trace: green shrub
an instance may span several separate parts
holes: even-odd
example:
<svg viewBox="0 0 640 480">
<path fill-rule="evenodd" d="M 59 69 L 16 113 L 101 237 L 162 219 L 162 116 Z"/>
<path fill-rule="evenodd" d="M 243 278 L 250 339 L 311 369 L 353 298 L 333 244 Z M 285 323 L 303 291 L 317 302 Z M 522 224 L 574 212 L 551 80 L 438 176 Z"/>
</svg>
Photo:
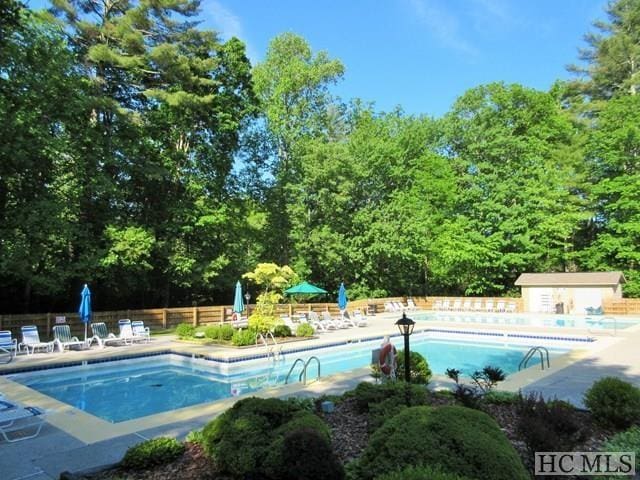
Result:
<svg viewBox="0 0 640 480">
<path fill-rule="evenodd" d="M 419 353 L 414 351 L 410 351 L 410 383 L 417 384 L 428 384 L 431 378 L 432 374 L 427 362 L 426 358 Z M 397 356 L 397 366 L 396 373 L 398 380 L 404 380 L 404 350 L 399 350 Z"/>
<path fill-rule="evenodd" d="M 520 395 L 516 404 L 516 409 L 518 416 L 516 427 L 523 439 L 530 452 L 532 462 L 534 451 L 567 451 L 571 450 L 585 439 L 588 433 L 585 425 L 575 408 L 565 402 L 554 401 L 546 402 L 542 397 L 533 393 L 527 396 Z"/>
<path fill-rule="evenodd" d="M 292 334 L 290 327 L 287 325 L 279 324 L 281 325 L 276 325 L 273 330 L 273 335 L 276 337 L 290 337 Z"/>
<path fill-rule="evenodd" d="M 186 448 L 183 444 L 172 438 L 161 437 L 145 441 L 128 449 L 120 465 L 123 469 L 130 470 L 144 470 L 155 466 L 169 463 L 181 456 Z"/>
<path fill-rule="evenodd" d="M 438 465 L 445 471 L 471 478 L 489 478 L 493 480 L 525 480 L 529 477 L 518 455 L 495 421 L 485 413 L 479 411 L 457 406 L 431 407 L 419 406 L 405 409 L 394 417 L 386 421 L 371 437 L 368 445 L 359 459 L 350 470 L 356 479 L 370 480 L 384 474 L 392 473 L 398 470 L 399 466 Z"/>
<path fill-rule="evenodd" d="M 590 409 L 596 421 L 606 426 L 621 428 L 627 428 L 640 420 L 640 389 L 615 377 L 604 377 L 594 383 L 590 389 L 585 393 L 584 402 L 588 409 Z"/>
<path fill-rule="evenodd" d="M 241 346 L 254 345 L 256 338 L 256 331 L 250 328 L 248 329 L 240 329 L 235 331 L 233 335 L 231 340 L 233 345 L 237 346 Z"/>
<path fill-rule="evenodd" d="M 224 324 L 219 327 L 218 335 L 218 339 L 220 340 L 227 341 L 231 341 L 236 330 L 234 329 L 232 325 L 226 324 Z"/>
<path fill-rule="evenodd" d="M 303 409 L 297 402 L 272 399 L 248 398 L 238 402 L 230 409 L 205 426 L 203 430 L 203 445 L 208 454 L 212 456 L 221 470 L 239 477 L 257 477 L 265 473 L 268 464 L 272 469 L 276 469 L 275 465 L 280 465 L 277 453 L 281 455 L 284 438 L 291 433 L 303 429 L 310 429 L 316 431 L 318 436 L 329 443 L 329 429 L 319 417 Z M 312 463 L 315 459 L 302 456 L 298 461 Z M 282 478 L 277 475 L 270 478 Z"/>
<path fill-rule="evenodd" d="M 176 333 L 180 339 L 189 338 L 190 338 L 194 336 L 195 331 L 195 327 L 193 325 L 185 323 L 180 323 L 176 328 Z"/>
<path fill-rule="evenodd" d="M 296 336 L 301 337 L 308 337 L 313 336 L 314 332 L 315 333 L 314 329 L 310 324 L 306 323 L 301 323 L 296 329 Z"/>
<path fill-rule="evenodd" d="M 519 394 L 517 393 L 505 391 L 499 391 L 491 390 L 483 397 L 485 402 L 489 404 L 500 405 L 508 405 L 517 403 L 519 398 Z"/>
<path fill-rule="evenodd" d="M 195 443 L 196 444 L 203 445 L 204 439 L 203 430 L 199 429 L 200 430 L 194 430 L 188 433 L 185 439 L 185 442 Z"/>
<path fill-rule="evenodd" d="M 635 452 L 635 460 L 636 472 L 640 471 L 640 427 L 635 426 L 625 431 L 617 434 L 612 437 L 605 443 L 601 449 L 604 452 Z M 618 479 L 623 477 L 618 476 L 614 477 L 610 477 L 610 479 Z"/>
<path fill-rule="evenodd" d="M 269 478 L 283 480 L 342 480 L 345 475 L 344 469 L 331 447 L 330 440 L 313 428 L 304 427 L 291 430 L 282 437 L 272 444 L 272 449 L 265 462 L 264 472 Z"/>
<path fill-rule="evenodd" d="M 430 466 L 422 466 L 414 467 L 412 466 L 400 471 L 376 477 L 376 480 L 468 480 L 463 477 L 453 474 L 445 472 L 437 468 L 433 468 Z"/>
<path fill-rule="evenodd" d="M 427 392 L 423 386 L 410 384 L 408 385 L 404 382 L 389 382 L 381 384 L 374 384 L 367 382 L 361 382 L 353 391 L 351 395 L 355 398 L 356 405 L 360 413 L 370 412 L 373 407 L 386 401 L 392 399 L 397 403 L 406 403 L 407 393 L 407 388 L 409 388 L 408 396 L 410 405 L 423 405 L 427 403 Z"/>
<path fill-rule="evenodd" d="M 213 325 L 215 326 L 207 326 L 204 331 L 205 335 L 206 338 L 215 340 L 219 339 L 220 335 L 220 328 L 221 327 Z"/>
<path fill-rule="evenodd" d="M 273 313 L 262 313 L 258 311 L 254 311 L 248 320 L 249 324 L 249 327 L 263 333 L 270 331 L 277 325 L 281 322 L 281 319 Z"/>
</svg>

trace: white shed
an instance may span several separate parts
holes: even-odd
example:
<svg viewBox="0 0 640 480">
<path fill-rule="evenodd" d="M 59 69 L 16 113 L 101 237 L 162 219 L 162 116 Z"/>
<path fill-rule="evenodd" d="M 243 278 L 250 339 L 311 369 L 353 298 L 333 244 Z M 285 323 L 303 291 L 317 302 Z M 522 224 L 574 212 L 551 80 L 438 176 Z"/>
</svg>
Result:
<svg viewBox="0 0 640 480">
<path fill-rule="evenodd" d="M 514 284 L 521 287 L 524 311 L 529 312 L 550 312 L 561 311 L 574 314 L 585 314 L 588 308 L 602 308 L 603 300 L 622 298 L 622 286 L 626 281 L 622 272 L 616 271 L 612 272 L 549 273 L 522 273 Z"/>
</svg>

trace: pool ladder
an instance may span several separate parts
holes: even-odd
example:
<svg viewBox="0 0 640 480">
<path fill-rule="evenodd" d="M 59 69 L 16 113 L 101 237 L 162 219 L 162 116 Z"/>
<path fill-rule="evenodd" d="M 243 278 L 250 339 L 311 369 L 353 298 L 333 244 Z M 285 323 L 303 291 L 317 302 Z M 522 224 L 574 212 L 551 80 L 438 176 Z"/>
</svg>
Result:
<svg viewBox="0 0 640 480">
<path fill-rule="evenodd" d="M 257 333 L 255 342 L 256 344 L 261 343 L 264 345 L 267 352 L 267 359 L 272 358 L 274 362 L 279 359 L 282 352 L 282 346 L 278 344 L 275 338 L 271 332 L 267 332 L 266 336 L 261 333 Z M 268 339 L 271 338 L 273 345 L 269 345 Z"/>
<path fill-rule="evenodd" d="M 311 356 L 306 362 L 301 358 L 297 358 L 291 367 L 287 375 L 285 380 L 285 384 L 287 384 L 290 376 L 297 364 L 300 363 L 303 365 L 302 371 L 300 372 L 298 381 L 302 381 L 305 386 L 307 382 L 307 371 L 310 364 L 314 359 L 317 364 L 317 376 L 316 380 L 319 380 L 321 375 L 321 366 L 319 358 L 315 356 Z"/>
<path fill-rule="evenodd" d="M 518 367 L 519 372 L 522 368 L 527 368 L 527 364 L 533 357 L 537 352 L 540 357 L 540 362 L 542 370 L 546 369 L 545 368 L 545 359 L 546 357 L 547 368 L 550 368 L 549 352 L 547 348 L 542 346 L 535 346 L 529 349 L 529 350 L 521 361 Z"/>
</svg>

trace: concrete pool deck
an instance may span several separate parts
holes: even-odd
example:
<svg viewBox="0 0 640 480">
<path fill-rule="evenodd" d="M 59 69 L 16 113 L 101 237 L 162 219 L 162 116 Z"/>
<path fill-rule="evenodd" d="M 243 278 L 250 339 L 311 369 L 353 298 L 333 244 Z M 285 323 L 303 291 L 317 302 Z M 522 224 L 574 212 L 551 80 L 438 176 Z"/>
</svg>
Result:
<svg viewBox="0 0 640 480">
<path fill-rule="evenodd" d="M 183 437 L 190 431 L 201 427 L 242 397 L 234 398 L 114 424 L 106 422 L 0 376 L 0 391 L 9 399 L 51 410 L 47 423 L 37 438 L 11 444 L 0 442 L 0 472 L 5 480 L 32 479 L 57 479 L 61 471 L 78 471 L 117 463 L 129 447 L 145 439 L 160 436 Z M 535 367 L 510 375 L 500 388 L 506 390 L 542 391 L 546 396 L 566 399 L 581 406 L 581 395 L 598 377 L 609 375 L 618 376 L 640 386 L 640 324 L 618 331 L 615 337 L 608 331 L 591 331 L 562 328 L 537 328 L 523 325 L 459 324 L 430 321 L 417 323 L 416 331 L 429 328 L 463 331 L 527 332 L 535 335 L 586 336 L 598 338 L 593 344 L 579 346 L 570 353 L 554 360 L 549 370 L 542 371 Z M 176 349 L 190 353 L 232 358 L 264 352 L 264 347 L 242 349 L 187 344 L 173 341 L 170 337 L 154 337 L 151 344 L 50 354 L 21 355 L 10 364 L 0 366 L 0 375 L 13 369 L 65 362 Z M 299 384 L 287 385 L 251 394 L 267 397 L 312 396 L 339 393 L 351 389 L 360 381 L 370 378 L 368 367 L 328 377 L 305 387 Z M 398 333 L 394 323 L 399 318 L 399 313 L 387 313 L 370 317 L 369 327 L 353 328 L 324 333 L 311 340 L 284 344 L 284 349 L 318 346 Z M 442 376 L 432 380 L 432 386 L 437 387 L 449 384 Z"/>
</svg>

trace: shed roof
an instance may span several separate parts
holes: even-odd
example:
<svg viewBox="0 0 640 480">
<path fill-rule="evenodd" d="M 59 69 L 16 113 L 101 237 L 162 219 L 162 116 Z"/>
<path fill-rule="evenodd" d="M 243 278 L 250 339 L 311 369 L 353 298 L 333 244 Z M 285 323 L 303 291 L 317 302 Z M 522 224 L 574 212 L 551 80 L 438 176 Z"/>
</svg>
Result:
<svg viewBox="0 0 640 480">
<path fill-rule="evenodd" d="M 609 286 L 616 285 L 620 283 L 626 283 L 626 279 L 621 271 L 613 271 L 611 272 L 588 272 L 566 273 L 522 273 L 515 283 L 516 286 L 558 286 L 581 285 L 604 285 Z"/>
</svg>

